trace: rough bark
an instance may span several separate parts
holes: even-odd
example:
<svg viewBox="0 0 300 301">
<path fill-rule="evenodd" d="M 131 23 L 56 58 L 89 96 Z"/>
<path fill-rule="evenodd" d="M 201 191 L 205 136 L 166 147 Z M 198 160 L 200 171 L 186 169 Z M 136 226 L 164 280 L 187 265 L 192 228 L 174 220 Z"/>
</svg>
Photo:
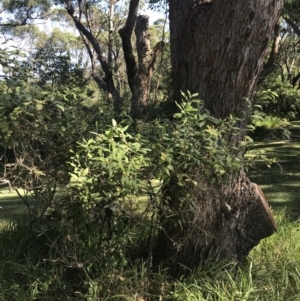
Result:
<svg viewBox="0 0 300 301">
<path fill-rule="evenodd" d="M 201 0 L 188 2 L 181 0 L 170 0 L 170 19 L 171 55 L 173 71 L 174 91 L 174 99 L 180 99 L 180 90 L 199 92 L 201 98 L 206 102 L 206 106 L 214 116 L 224 118 L 233 113 L 246 110 L 247 104 L 245 98 L 251 99 L 257 83 L 258 77 L 263 65 L 264 59 L 267 53 L 268 45 L 272 37 L 274 27 L 278 20 L 283 0 L 254 0 L 243 1 L 223 0 Z"/>
<path fill-rule="evenodd" d="M 132 116 L 137 117 L 141 116 L 144 112 L 148 105 L 148 101 L 149 97 L 150 87 L 153 74 L 155 68 L 155 64 L 157 56 L 164 46 L 164 42 L 159 42 L 152 48 L 151 48 L 148 31 L 149 25 L 149 17 L 145 15 L 140 15 L 142 16 L 138 16 L 136 25 L 135 29 L 136 39 L 136 45 L 138 57 L 138 65 L 136 89 L 135 93 L 133 95 L 132 101 L 131 112 Z"/>
<path fill-rule="evenodd" d="M 223 119 L 232 114 L 243 118 L 239 125 L 242 131 L 232 143 L 238 146 L 243 138 L 250 111 L 247 99 L 251 100 L 257 85 L 274 27 L 278 20 L 283 4 L 283 0 L 249 0 L 245 1 L 223 0 L 169 0 L 170 16 L 171 55 L 173 72 L 174 96 L 175 100 L 180 100 L 180 91 L 198 92 L 200 97 L 213 116 Z M 183 265 L 192 270 L 203 260 L 211 256 L 219 256 L 224 259 L 242 261 L 252 248 L 262 239 L 270 235 L 276 231 L 276 225 L 261 189 L 249 180 L 243 170 L 238 173 L 229 177 L 230 184 L 226 186 L 212 187 L 206 192 L 201 192 L 201 187 L 195 192 L 196 206 L 196 212 L 190 218 L 188 223 L 182 230 L 165 221 L 162 226 L 154 256 L 156 262 L 161 260 L 168 261 L 173 275 L 178 276 L 182 271 Z M 170 205 L 176 208 L 178 198 L 174 192 L 171 196 Z"/>
</svg>

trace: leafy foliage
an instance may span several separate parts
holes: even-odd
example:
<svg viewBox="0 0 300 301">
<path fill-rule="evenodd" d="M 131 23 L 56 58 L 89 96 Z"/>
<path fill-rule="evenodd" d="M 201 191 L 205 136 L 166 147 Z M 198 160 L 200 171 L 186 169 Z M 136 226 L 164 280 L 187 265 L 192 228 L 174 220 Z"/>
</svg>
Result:
<svg viewBox="0 0 300 301">
<path fill-rule="evenodd" d="M 271 77 L 259 90 L 256 95 L 257 100 L 257 104 L 261 105 L 263 112 L 270 116 L 274 116 L 282 118 L 287 118 L 290 120 L 298 120 L 300 116 L 300 99 L 298 90 L 293 87 L 290 83 L 281 81 L 280 77 Z"/>
<path fill-rule="evenodd" d="M 76 142 L 94 126 L 96 116 L 101 113 L 99 111 L 87 113 L 87 108 L 80 103 L 85 100 L 87 91 L 83 88 L 75 88 L 71 91 L 66 87 L 64 92 L 43 89 L 39 86 L 34 84 L 34 78 L 30 77 L 30 70 L 21 66 L 15 56 L 19 53 L 7 53 L 3 52 L 1 58 L 2 69 L 5 73 L 5 80 L 0 83 L 0 108 L 1 118 L 0 127 L 1 145 L 4 155 L 1 159 L 1 177 L 12 186 L 25 190 L 27 194 L 32 195 L 36 200 L 33 211 L 31 210 L 26 195 L 23 199 L 31 214 L 31 224 L 42 216 L 53 201 L 55 195 L 56 185 L 63 185 L 67 183 L 68 177 L 66 162 L 70 156 L 69 150 L 76 146 Z"/>
<path fill-rule="evenodd" d="M 83 209 L 81 219 L 87 227 L 98 234 L 94 247 L 100 260 L 96 264 L 98 269 L 110 263 L 114 266 L 125 265 L 127 255 L 123 252 L 133 243 L 138 245 L 136 241 L 144 241 L 154 239 L 159 226 L 160 214 L 175 215 L 166 204 L 167 191 L 172 183 L 172 189 L 177 189 L 180 196 L 182 208 L 193 208 L 191 195 L 195 189 L 205 190 L 209 184 L 223 182 L 228 174 L 234 172 L 240 168 L 241 160 L 236 157 L 236 150 L 230 148 L 227 142 L 226 134 L 235 135 L 238 129 L 233 126 L 237 121 L 233 118 L 223 122 L 210 116 L 208 111 L 204 110 L 202 101 L 197 100 L 197 95 L 188 94 L 179 106 L 180 112 L 174 115 L 174 121 L 167 120 L 155 121 L 140 125 L 136 128 L 129 124 L 125 125 L 118 125 L 113 119 L 113 124 L 106 130 L 95 134 L 87 140 L 83 139 L 80 143 L 70 162 L 72 168 L 70 183 L 72 201 Z M 139 245 L 140 252 L 144 252 L 145 243 Z M 80 230 L 83 238 L 86 228 Z M 136 230 L 142 228 L 142 233 Z M 146 244 L 146 248 L 152 247 Z"/>
<path fill-rule="evenodd" d="M 288 0 L 286 1 L 285 2 L 284 9 L 284 13 L 288 15 L 292 20 L 298 23 L 300 22 L 300 16 L 299 12 L 300 8 L 300 1 L 298 0 Z"/>
</svg>

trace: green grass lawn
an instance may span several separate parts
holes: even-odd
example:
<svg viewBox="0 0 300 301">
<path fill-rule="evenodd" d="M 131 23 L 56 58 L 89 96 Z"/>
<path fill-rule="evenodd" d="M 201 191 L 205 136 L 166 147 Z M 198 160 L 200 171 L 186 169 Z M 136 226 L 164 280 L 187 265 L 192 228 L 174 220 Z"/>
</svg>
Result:
<svg viewBox="0 0 300 301">
<path fill-rule="evenodd" d="M 27 211 L 25 206 L 23 202 L 19 197 L 15 191 L 10 191 L 6 189 L 1 189 L 0 192 L 0 205 L 3 209 L 0 209 L 0 222 L 7 222 L 13 220 L 18 220 L 26 218 Z"/>
<path fill-rule="evenodd" d="M 272 164 L 271 168 L 268 168 L 264 162 L 258 163 L 255 169 L 250 170 L 249 175 L 250 179 L 261 187 L 267 198 L 270 205 L 276 213 L 286 207 L 288 215 L 293 219 L 298 219 L 300 216 L 300 141 L 279 141 L 277 142 L 262 142 L 254 145 L 248 155 L 252 155 L 260 150 L 264 150 L 267 157 L 276 159 L 277 164 Z"/>
</svg>

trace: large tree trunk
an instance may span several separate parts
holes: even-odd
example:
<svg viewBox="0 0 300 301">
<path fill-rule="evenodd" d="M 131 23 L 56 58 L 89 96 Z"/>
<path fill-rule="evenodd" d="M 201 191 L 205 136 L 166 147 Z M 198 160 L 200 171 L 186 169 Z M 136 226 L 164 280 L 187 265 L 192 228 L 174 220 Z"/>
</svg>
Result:
<svg viewBox="0 0 300 301">
<path fill-rule="evenodd" d="M 169 0 L 170 16 L 171 52 L 175 101 L 180 101 L 180 91 L 198 92 L 200 97 L 205 103 L 205 107 L 217 118 L 226 118 L 233 113 L 244 120 L 239 124 L 241 131 L 237 138 L 231 141 L 235 146 L 239 145 L 244 136 L 244 132 L 251 110 L 247 99 L 251 100 L 256 87 L 275 25 L 278 20 L 283 4 L 283 0 L 247 0 L 243 1 L 229 0 Z M 212 188 L 207 192 L 198 192 L 196 198 L 196 211 L 182 231 L 175 228 L 172 223 L 164 222 L 159 237 L 154 257 L 156 261 L 164 260 L 169 262 L 173 275 L 177 275 L 182 272 L 182 266 L 192 269 L 198 265 L 200 261 L 217 255 L 224 259 L 241 261 L 260 240 L 276 232 L 276 225 L 266 200 L 260 188 L 249 180 L 242 169 L 238 174 L 230 176 L 229 185 L 221 185 Z M 177 199 L 176 193 L 172 192 L 171 197 L 171 205 L 176 207 Z"/>
</svg>

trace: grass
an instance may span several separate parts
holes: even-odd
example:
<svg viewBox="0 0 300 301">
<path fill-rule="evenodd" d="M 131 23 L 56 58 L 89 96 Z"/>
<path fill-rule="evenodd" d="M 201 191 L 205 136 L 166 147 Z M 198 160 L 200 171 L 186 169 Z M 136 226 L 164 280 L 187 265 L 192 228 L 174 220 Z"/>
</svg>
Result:
<svg viewBox="0 0 300 301">
<path fill-rule="evenodd" d="M 28 212 L 22 200 L 20 199 L 15 191 L 10 191 L 6 189 L 1 189 L 0 192 L 0 205 L 3 209 L 0 209 L 0 223 L 3 222 L 8 222 L 14 220 L 21 220 L 25 218 Z"/>
<path fill-rule="evenodd" d="M 0 300 L 77 300 L 106 301 L 110 300 L 139 301 L 163 300 L 170 301 L 289 301 L 300 301 L 300 224 L 287 221 L 283 212 L 275 216 L 280 229 L 277 234 L 261 242 L 250 254 L 247 262 L 242 267 L 238 267 L 212 263 L 208 269 L 196 271 L 191 277 L 177 281 L 167 278 L 165 271 L 154 273 L 148 268 L 148 264 L 141 261 L 130 263 L 128 267 L 121 270 L 112 270 L 108 273 L 96 279 L 90 279 L 85 285 L 85 292 L 82 287 L 78 287 L 74 296 L 71 285 L 66 279 L 62 270 L 55 260 L 47 265 L 34 265 L 28 256 L 24 265 L 9 259 L 0 265 Z M 24 235 L 24 229 L 14 225 L 15 232 Z M 12 231 L 11 224 L 1 235 L 8 235 Z M 11 258 L 9 253 L 6 257 Z"/>
<path fill-rule="evenodd" d="M 140 300 L 199 301 L 285 301 L 289 300 L 300 301 L 300 224 L 286 220 L 284 211 L 276 215 L 279 230 L 277 234 L 261 242 L 250 254 L 248 260 L 243 266 L 239 267 L 212 263 L 208 269 L 195 271 L 191 277 L 177 281 L 173 281 L 164 276 L 163 271 L 159 274 L 151 274 L 146 268 L 137 269 L 137 264 L 129 271 L 122 273 L 122 281 L 112 280 L 110 290 L 115 292 L 105 300 Z"/>
<path fill-rule="evenodd" d="M 44 240 L 37 234 L 33 234 L 32 239 L 28 241 L 28 234 L 26 229 L 21 223 L 9 222 L 13 219 L 19 220 L 24 217 L 25 209 L 22 203 L 15 194 L 4 190 L 0 192 L 0 204 L 3 208 L 0 212 L 0 301 L 37 300 L 75 300 L 106 301 L 110 300 L 139 301 L 163 300 L 172 301 L 300 301 L 300 295 L 300 177 L 300 142 L 277 141 L 256 143 L 248 155 L 250 156 L 263 149 L 268 157 L 277 157 L 277 164 L 273 164 L 271 168 L 267 168 L 263 162 L 259 162 L 255 169 L 251 169 L 249 174 L 252 181 L 258 183 L 262 188 L 274 212 L 279 229 L 276 234 L 264 240 L 255 248 L 251 252 L 246 262 L 241 267 L 229 266 L 224 263 L 211 263 L 207 269 L 195 271 L 192 276 L 178 281 L 167 277 L 166 271 L 153 272 L 149 267 L 149 263 L 140 261 L 132 262 L 126 267 L 122 269 L 110 269 L 108 273 L 92 279 L 87 276 L 82 284 L 74 287 L 72 282 L 66 276 L 63 262 L 58 260 L 60 253 L 47 253 L 51 233 L 46 236 L 49 240 Z M 45 254 L 49 255 L 49 260 L 45 260 Z"/>
<path fill-rule="evenodd" d="M 300 175 L 300 142 L 280 141 L 276 142 L 263 142 L 255 144 L 251 151 L 249 153 L 250 156 L 259 151 L 263 150 L 268 158 L 276 158 L 277 163 L 268 168 L 265 163 L 262 162 L 258 163 L 255 169 L 250 170 L 249 176 L 252 181 L 260 185 L 274 211 L 277 212 L 285 208 L 288 215 L 295 221 L 300 215 L 300 187 L 299 183 Z"/>
</svg>

